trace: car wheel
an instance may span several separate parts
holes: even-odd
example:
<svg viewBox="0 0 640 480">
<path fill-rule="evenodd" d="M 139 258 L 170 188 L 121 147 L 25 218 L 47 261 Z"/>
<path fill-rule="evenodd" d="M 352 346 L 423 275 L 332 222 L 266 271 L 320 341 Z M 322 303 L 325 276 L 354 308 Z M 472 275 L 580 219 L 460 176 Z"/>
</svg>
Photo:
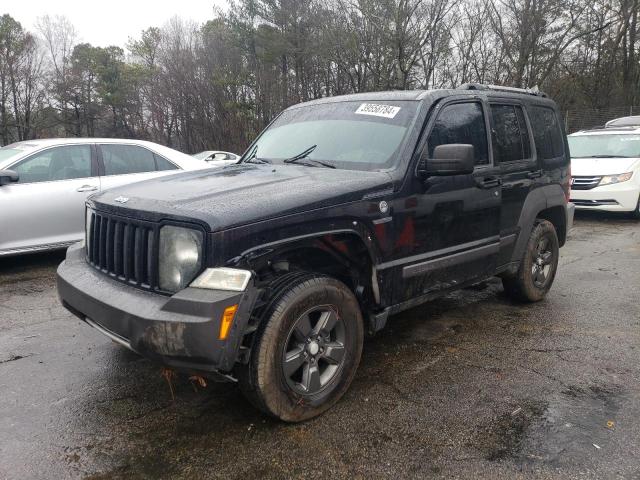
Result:
<svg viewBox="0 0 640 480">
<path fill-rule="evenodd" d="M 559 256 L 559 244 L 556 232 L 553 224 L 546 220 L 537 220 L 531 233 L 517 272 L 514 276 L 503 277 L 502 281 L 506 294 L 514 300 L 525 302 L 534 302 L 542 300 L 551 287 L 556 274 Z"/>
<path fill-rule="evenodd" d="M 254 405 L 268 414 L 288 422 L 304 421 L 324 412 L 339 400 L 348 388 L 354 376 L 361 356 L 364 334 L 362 317 L 358 302 L 348 287 L 338 280 L 325 276 L 313 275 L 305 278 L 295 280 L 272 299 L 255 338 L 248 364 L 240 369 L 238 377 L 241 390 Z"/>
<path fill-rule="evenodd" d="M 639 196 L 638 202 L 635 209 L 632 213 L 632 217 L 638 220 L 640 220 L 640 198 Z"/>
</svg>

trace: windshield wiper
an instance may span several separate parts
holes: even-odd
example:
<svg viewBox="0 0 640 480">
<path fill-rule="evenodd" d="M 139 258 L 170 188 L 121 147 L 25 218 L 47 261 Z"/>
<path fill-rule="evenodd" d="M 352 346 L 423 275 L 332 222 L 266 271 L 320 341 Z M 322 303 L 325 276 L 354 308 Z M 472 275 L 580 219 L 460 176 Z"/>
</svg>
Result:
<svg viewBox="0 0 640 480">
<path fill-rule="evenodd" d="M 614 155 L 605 154 L 601 155 L 592 155 L 586 158 L 631 158 L 625 155 Z"/>
<path fill-rule="evenodd" d="M 255 145 L 251 152 L 247 157 L 242 163 L 266 164 L 270 164 L 271 162 L 269 160 L 257 157 L 257 153 L 258 145 Z"/>
<path fill-rule="evenodd" d="M 284 163 L 296 163 L 300 165 L 311 166 L 321 166 L 329 168 L 336 168 L 336 166 L 332 164 L 318 160 L 312 159 L 307 159 L 308 155 L 309 155 L 316 149 L 317 145 L 313 145 L 302 152 L 294 156 L 287 159 L 283 160 Z M 306 160 L 302 163 L 301 160 Z"/>
<path fill-rule="evenodd" d="M 284 160 L 284 163 L 293 163 L 297 161 L 305 158 L 314 151 L 317 146 L 318 145 L 311 145 L 313 146 L 309 147 L 300 153 L 293 156 Z"/>
</svg>

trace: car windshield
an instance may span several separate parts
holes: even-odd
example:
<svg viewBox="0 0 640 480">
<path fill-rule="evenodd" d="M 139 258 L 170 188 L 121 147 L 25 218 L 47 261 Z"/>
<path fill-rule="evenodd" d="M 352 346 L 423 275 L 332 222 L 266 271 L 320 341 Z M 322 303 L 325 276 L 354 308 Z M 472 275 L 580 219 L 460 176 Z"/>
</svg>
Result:
<svg viewBox="0 0 640 480">
<path fill-rule="evenodd" d="M 601 135 L 590 135 L 568 136 L 568 141 L 572 158 L 589 158 L 640 157 L 640 135 L 620 134 L 603 134 Z"/>
<path fill-rule="evenodd" d="M 418 102 L 408 101 L 358 102 L 348 101 L 302 106 L 283 112 L 259 138 L 243 157 L 243 161 L 261 160 L 278 163 L 294 163 L 300 165 L 332 167 L 359 170 L 377 170 L 391 168 L 396 162 L 405 137 L 413 122 L 417 112 Z"/>
<path fill-rule="evenodd" d="M 2 147 L 4 148 L 0 148 L 0 162 L 1 162 L 23 152 L 24 150 L 14 148 L 6 147 Z"/>
<path fill-rule="evenodd" d="M 206 159 L 211 153 L 210 151 L 204 151 L 193 155 L 192 156 L 197 159 L 202 160 Z"/>
</svg>

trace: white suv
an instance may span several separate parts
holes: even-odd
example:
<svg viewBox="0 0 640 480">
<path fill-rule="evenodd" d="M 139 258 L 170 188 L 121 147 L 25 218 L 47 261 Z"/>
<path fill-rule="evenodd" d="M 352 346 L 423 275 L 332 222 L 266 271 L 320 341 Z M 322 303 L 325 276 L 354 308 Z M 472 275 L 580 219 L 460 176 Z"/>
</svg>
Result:
<svg viewBox="0 0 640 480">
<path fill-rule="evenodd" d="M 625 127 L 613 128 L 609 128 L 581 131 L 568 136 L 568 142 L 570 147 L 572 172 L 571 201 L 579 209 L 633 212 L 635 217 L 640 219 L 640 127 Z"/>
</svg>

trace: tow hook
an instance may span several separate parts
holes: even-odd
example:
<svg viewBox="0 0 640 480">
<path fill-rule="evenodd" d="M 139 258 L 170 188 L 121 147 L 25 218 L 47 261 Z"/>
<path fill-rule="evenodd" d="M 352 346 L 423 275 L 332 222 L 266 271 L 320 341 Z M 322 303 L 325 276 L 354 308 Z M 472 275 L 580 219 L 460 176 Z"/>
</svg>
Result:
<svg viewBox="0 0 640 480">
<path fill-rule="evenodd" d="M 161 371 L 161 375 L 167 382 L 170 391 L 172 403 L 176 400 L 175 399 L 173 387 L 173 381 L 177 376 L 176 372 L 173 370 L 166 368 L 162 368 Z"/>
<path fill-rule="evenodd" d="M 202 387 L 200 388 L 205 388 L 207 387 L 207 383 L 204 377 L 197 375 L 193 375 L 189 377 L 190 382 L 191 381 L 195 391 L 197 392 L 197 386 Z"/>
<path fill-rule="evenodd" d="M 174 370 L 167 368 L 161 368 L 161 375 L 166 381 L 168 385 L 170 391 L 172 402 L 174 402 L 175 398 L 173 386 L 173 381 L 177 378 L 177 374 Z M 203 389 L 207 387 L 207 382 L 203 376 L 197 375 L 193 375 L 188 378 L 193 387 L 195 392 L 197 392 L 199 387 Z"/>
</svg>

